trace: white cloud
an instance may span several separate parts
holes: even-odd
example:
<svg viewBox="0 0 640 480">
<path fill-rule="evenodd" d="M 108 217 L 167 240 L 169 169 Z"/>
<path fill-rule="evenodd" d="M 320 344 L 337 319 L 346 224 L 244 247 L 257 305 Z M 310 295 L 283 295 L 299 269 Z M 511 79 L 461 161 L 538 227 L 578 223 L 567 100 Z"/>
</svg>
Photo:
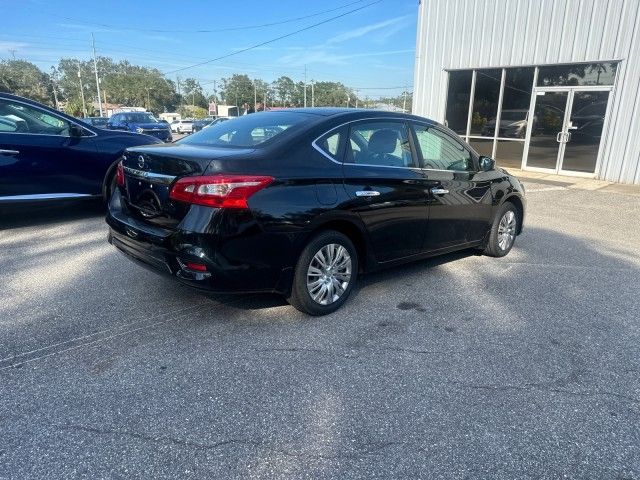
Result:
<svg viewBox="0 0 640 480">
<path fill-rule="evenodd" d="M 376 37 L 385 39 L 396 33 L 405 26 L 405 23 L 413 17 L 410 15 L 405 15 L 380 22 L 364 26 L 344 32 L 329 39 L 325 44 L 332 44 L 341 43 L 353 39 L 362 37 L 376 32 Z"/>
<path fill-rule="evenodd" d="M 340 65 L 346 65 L 350 64 L 352 59 L 371 57 L 406 54 L 414 52 L 414 49 L 391 50 L 346 54 L 338 54 L 331 50 L 323 47 L 317 47 L 307 51 L 303 54 L 292 54 L 286 55 L 280 58 L 281 63 L 293 66 L 299 66 L 315 64 Z"/>
</svg>

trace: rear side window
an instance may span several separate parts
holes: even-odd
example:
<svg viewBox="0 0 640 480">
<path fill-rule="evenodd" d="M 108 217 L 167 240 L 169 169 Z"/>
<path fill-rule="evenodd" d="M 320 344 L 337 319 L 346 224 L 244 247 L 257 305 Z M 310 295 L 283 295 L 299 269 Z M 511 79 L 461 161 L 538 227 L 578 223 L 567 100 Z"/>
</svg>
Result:
<svg viewBox="0 0 640 480">
<path fill-rule="evenodd" d="M 432 126 L 420 125 L 413 125 L 417 140 L 419 153 L 422 157 L 423 167 L 427 169 L 462 171 L 472 171 L 475 169 L 472 157 L 470 151 L 465 148 L 461 144 L 445 133 Z"/>
<path fill-rule="evenodd" d="M 340 130 L 335 130 L 325 135 L 319 139 L 315 142 L 316 146 L 324 153 L 331 158 L 337 161 L 341 161 L 340 154 L 340 148 L 342 144 L 344 134 L 342 129 L 338 129 Z"/>
<path fill-rule="evenodd" d="M 248 148 L 258 146 L 290 130 L 294 131 L 304 126 L 305 122 L 309 120 L 310 115 L 296 112 L 266 112 L 262 113 L 242 116 L 226 121 L 218 123 L 178 141 L 177 143 L 206 146 L 225 147 L 239 147 Z"/>
<path fill-rule="evenodd" d="M 384 121 L 371 121 L 373 122 L 359 123 L 351 126 L 347 147 L 347 162 L 362 165 L 396 167 L 413 167 L 414 165 L 409 142 L 407 126 L 404 122 Z"/>
</svg>

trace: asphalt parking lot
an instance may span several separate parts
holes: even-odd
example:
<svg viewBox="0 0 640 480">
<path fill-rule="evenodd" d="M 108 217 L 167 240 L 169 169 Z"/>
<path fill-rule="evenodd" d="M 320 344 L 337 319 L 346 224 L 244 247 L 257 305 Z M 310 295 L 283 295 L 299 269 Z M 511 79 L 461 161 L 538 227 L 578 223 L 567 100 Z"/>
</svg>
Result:
<svg viewBox="0 0 640 480">
<path fill-rule="evenodd" d="M 73 206 L 5 216 L 0 238 L 0 458 L 0 478 L 506 478 L 557 478 L 640 479 L 640 198 L 618 193 L 567 189 L 546 183 L 528 183 L 528 213 L 525 230 L 508 258 L 494 259 L 465 252 L 367 276 L 344 308 L 324 318 L 305 317 L 277 297 L 268 295 L 212 296 L 193 291 L 132 264 L 105 241 L 106 229 L 98 206 Z"/>
</svg>

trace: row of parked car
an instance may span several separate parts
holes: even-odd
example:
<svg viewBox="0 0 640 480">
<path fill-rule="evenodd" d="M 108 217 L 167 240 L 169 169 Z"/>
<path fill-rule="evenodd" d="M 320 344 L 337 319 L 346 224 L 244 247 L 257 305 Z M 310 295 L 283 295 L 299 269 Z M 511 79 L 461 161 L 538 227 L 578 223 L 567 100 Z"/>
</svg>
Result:
<svg viewBox="0 0 640 480">
<path fill-rule="evenodd" d="M 187 134 L 199 131 L 213 124 L 228 120 L 226 117 L 214 117 L 197 120 L 177 120 L 171 123 L 164 120 L 159 120 L 152 114 L 148 112 L 120 112 L 114 114 L 110 117 L 91 117 L 80 119 L 84 122 L 96 127 L 114 130 L 123 130 L 152 136 L 166 142 L 170 142 L 173 140 L 172 133 L 183 134 Z"/>
<path fill-rule="evenodd" d="M 493 159 L 481 155 L 448 128 L 422 117 L 373 110 L 312 108 L 262 112 L 220 122 L 168 145 L 157 132 L 171 130 L 148 113 L 123 113 L 112 116 L 104 130 L 27 99 L 0 93 L 0 203 L 102 196 L 107 200 L 108 241 L 132 260 L 193 287 L 218 292 L 278 292 L 300 311 L 313 315 L 332 313 L 346 301 L 361 273 L 457 250 L 476 249 L 497 258 L 508 254 L 522 229 L 525 212 L 524 188 L 516 178 L 496 167 Z"/>
</svg>

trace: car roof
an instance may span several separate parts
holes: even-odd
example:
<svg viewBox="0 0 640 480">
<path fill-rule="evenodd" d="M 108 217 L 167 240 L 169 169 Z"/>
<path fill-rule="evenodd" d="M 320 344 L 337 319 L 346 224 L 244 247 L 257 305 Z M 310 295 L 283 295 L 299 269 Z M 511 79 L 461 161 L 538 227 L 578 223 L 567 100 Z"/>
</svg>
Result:
<svg viewBox="0 0 640 480">
<path fill-rule="evenodd" d="M 405 113 L 371 109 L 352 108 L 340 107 L 314 107 L 310 108 L 295 108 L 267 111 L 277 113 L 296 112 L 319 116 L 330 117 L 343 117 L 349 120 L 356 120 L 359 118 L 376 118 L 376 117 L 405 119 L 406 120 L 414 120 L 439 125 L 439 123 L 431 119 Z"/>
</svg>

